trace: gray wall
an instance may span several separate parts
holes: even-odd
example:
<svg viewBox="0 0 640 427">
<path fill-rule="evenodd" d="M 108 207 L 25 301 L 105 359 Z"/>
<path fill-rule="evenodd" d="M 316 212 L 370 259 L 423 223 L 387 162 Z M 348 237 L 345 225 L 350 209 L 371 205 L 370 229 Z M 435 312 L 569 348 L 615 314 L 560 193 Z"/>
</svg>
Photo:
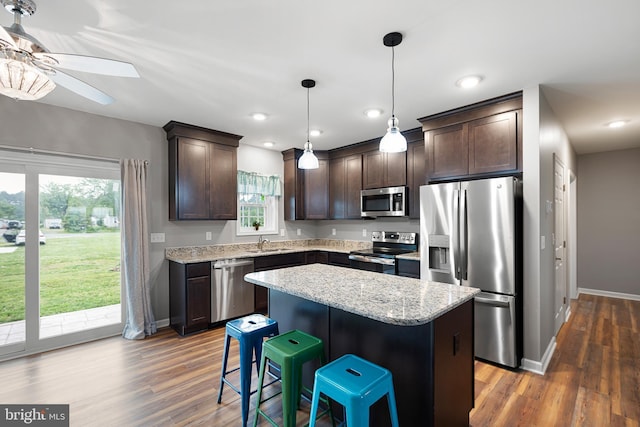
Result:
<svg viewBox="0 0 640 427">
<path fill-rule="evenodd" d="M 578 272 L 578 287 L 583 290 L 623 293 L 640 297 L 640 191 L 640 148 L 584 155 L 578 156 L 579 178 L 577 183 L 578 189 Z"/>
<path fill-rule="evenodd" d="M 540 364 L 554 341 L 554 297 L 555 293 L 554 274 L 554 258 L 552 241 L 553 225 L 553 214 L 547 214 L 545 210 L 546 201 L 554 201 L 553 177 L 554 169 L 553 157 L 554 153 L 561 159 L 567 171 L 564 176 L 569 176 L 568 170 L 575 171 L 577 162 L 575 153 L 567 136 L 548 103 L 539 85 L 523 90 L 523 108 L 524 112 L 523 135 L 523 183 L 524 217 L 524 357 L 526 366 L 533 369 L 544 369 Z M 545 241 L 545 249 L 540 245 L 543 237 Z"/>
</svg>

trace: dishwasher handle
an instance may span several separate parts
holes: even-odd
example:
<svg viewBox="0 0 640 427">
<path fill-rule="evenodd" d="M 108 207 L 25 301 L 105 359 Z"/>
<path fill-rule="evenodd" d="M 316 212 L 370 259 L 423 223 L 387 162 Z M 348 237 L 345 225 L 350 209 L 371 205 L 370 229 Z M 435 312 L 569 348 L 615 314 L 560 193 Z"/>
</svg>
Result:
<svg viewBox="0 0 640 427">
<path fill-rule="evenodd" d="M 253 259 L 234 259 L 230 260 L 222 260 L 212 263 L 212 269 L 220 269 L 236 267 L 247 266 L 253 266 L 254 262 Z"/>
</svg>

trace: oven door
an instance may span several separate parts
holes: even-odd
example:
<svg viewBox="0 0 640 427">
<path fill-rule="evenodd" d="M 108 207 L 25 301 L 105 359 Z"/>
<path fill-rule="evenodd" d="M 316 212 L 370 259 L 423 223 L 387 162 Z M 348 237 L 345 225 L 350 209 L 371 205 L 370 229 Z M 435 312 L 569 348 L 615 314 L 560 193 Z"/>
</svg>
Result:
<svg viewBox="0 0 640 427">
<path fill-rule="evenodd" d="M 395 275 L 396 273 L 395 259 L 389 258 L 354 254 L 350 254 L 349 257 L 351 268 L 387 274 Z"/>
</svg>

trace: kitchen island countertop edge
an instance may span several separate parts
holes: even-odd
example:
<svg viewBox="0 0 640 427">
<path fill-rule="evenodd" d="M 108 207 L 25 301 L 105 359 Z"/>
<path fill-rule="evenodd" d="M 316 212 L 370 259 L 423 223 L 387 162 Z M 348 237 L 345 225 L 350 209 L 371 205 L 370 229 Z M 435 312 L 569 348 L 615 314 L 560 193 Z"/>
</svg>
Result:
<svg viewBox="0 0 640 427">
<path fill-rule="evenodd" d="M 250 273 L 245 276 L 246 281 L 272 289 L 389 324 L 408 326 L 422 325 L 430 322 L 445 313 L 471 299 L 480 291 L 475 288 L 428 281 L 322 264 L 305 265 Z"/>
</svg>

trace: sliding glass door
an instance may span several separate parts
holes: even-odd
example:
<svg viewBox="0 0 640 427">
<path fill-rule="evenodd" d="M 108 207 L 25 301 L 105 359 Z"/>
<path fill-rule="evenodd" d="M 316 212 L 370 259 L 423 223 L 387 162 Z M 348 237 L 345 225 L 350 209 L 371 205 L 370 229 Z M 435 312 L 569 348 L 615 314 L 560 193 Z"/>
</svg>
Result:
<svg viewBox="0 0 640 427">
<path fill-rule="evenodd" d="M 120 190 L 119 169 L 118 164 L 38 155 L 34 157 L 10 153 L 14 161 L 10 164 L 0 163 L 0 219 L 7 219 L 12 227 L 0 243 L 0 347 L 0 356 L 15 353 L 27 354 L 120 333 L 122 326 L 120 263 Z"/>
<path fill-rule="evenodd" d="M 24 222 L 25 188 L 25 174 L 18 172 L 9 172 L 10 169 L 16 171 L 22 168 L 7 165 L 0 169 L 0 231 L 1 235 L 0 240 L 0 355 L 10 353 L 24 351 L 25 345 L 25 261 L 24 251 L 16 245 L 16 240 Z"/>
</svg>

